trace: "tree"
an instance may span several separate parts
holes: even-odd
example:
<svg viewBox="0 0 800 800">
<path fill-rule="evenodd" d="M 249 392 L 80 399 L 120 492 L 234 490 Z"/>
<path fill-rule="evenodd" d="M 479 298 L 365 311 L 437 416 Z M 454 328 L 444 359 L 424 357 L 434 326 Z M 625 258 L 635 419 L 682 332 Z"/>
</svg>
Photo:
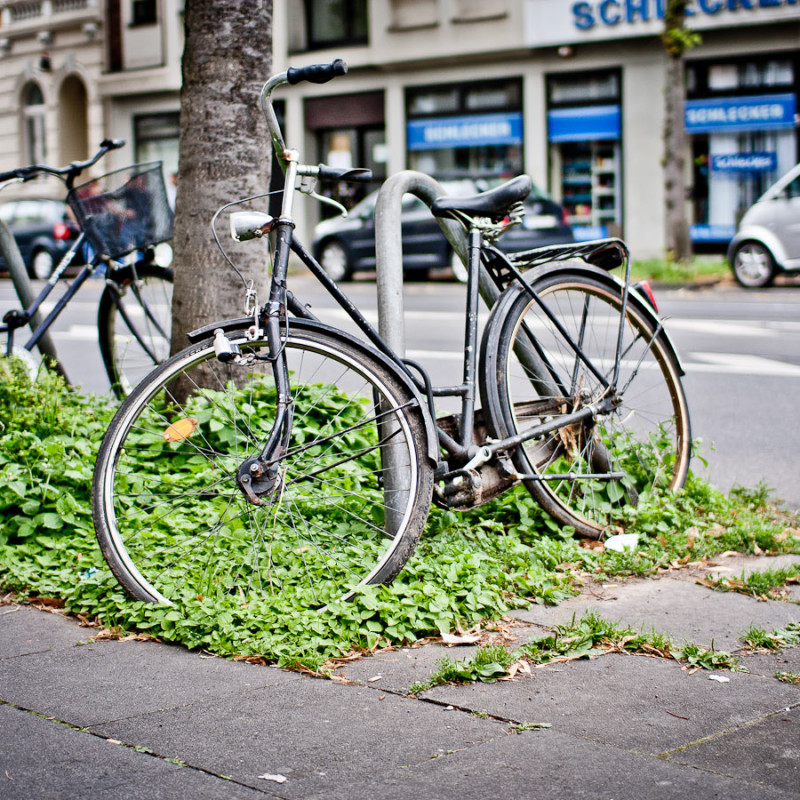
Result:
<svg viewBox="0 0 800 800">
<path fill-rule="evenodd" d="M 686 210 L 685 156 L 687 144 L 684 119 L 684 111 L 686 94 L 684 53 L 700 41 L 698 34 L 686 28 L 685 21 L 686 10 L 690 0 L 667 0 L 665 12 L 665 30 L 661 38 L 667 55 L 667 84 L 665 92 L 664 160 L 665 180 L 666 240 L 668 254 L 677 261 L 688 261 L 693 255 Z"/>
<path fill-rule="evenodd" d="M 210 321 L 243 315 L 245 293 L 242 282 L 227 266 L 216 248 L 209 225 L 216 210 L 230 201 L 266 192 L 268 184 L 271 147 L 258 100 L 261 87 L 271 72 L 272 0 L 185 0 L 185 44 L 183 57 L 179 150 L 179 174 L 176 199 L 174 250 L 175 278 L 173 308 L 172 353 L 188 345 L 185 333 Z M 229 236 L 223 242 L 247 280 L 255 280 L 257 289 L 266 283 L 265 251 L 257 246 L 236 246 Z"/>
</svg>

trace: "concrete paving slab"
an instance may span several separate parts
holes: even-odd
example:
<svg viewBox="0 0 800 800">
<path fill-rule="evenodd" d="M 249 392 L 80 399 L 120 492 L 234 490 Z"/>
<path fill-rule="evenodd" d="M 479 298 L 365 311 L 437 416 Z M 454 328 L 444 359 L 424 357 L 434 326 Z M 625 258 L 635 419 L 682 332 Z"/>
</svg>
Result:
<svg viewBox="0 0 800 800">
<path fill-rule="evenodd" d="M 94 727 L 93 731 L 235 778 L 238 782 L 257 787 L 264 785 L 257 777 L 265 773 L 282 775 L 289 779 L 276 790 L 286 798 L 409 798 L 405 783 L 418 766 L 452 751 L 469 750 L 492 738 L 507 736 L 507 725 L 417 700 L 384 694 L 363 686 L 341 685 L 319 679 L 305 679 L 280 686 L 271 687 L 204 704 L 144 715 Z"/>
<path fill-rule="evenodd" d="M 549 665 L 535 670 L 533 676 L 489 685 L 479 684 L 434 687 L 422 696 L 465 709 L 481 712 L 522 723 L 550 723 L 555 731 L 638 752 L 655 755 L 756 720 L 800 701 L 796 687 L 755 675 L 725 672 L 718 675 L 729 680 L 723 684 L 711 679 L 708 671 L 691 674 L 674 661 L 611 653 L 595 659 Z"/>
<path fill-rule="evenodd" d="M 736 576 L 747 575 L 753 572 L 780 569 L 796 566 L 800 567 L 800 555 L 788 554 L 776 556 L 750 556 L 737 554 L 713 559 L 709 566 L 707 574 L 721 576 Z"/>
<path fill-rule="evenodd" d="M 128 798 L 139 800 L 245 800 L 265 797 L 261 793 L 204 772 L 180 766 L 82 732 L 7 705 L 0 705 L 0 797 L 6 800 L 117 800 Z"/>
<path fill-rule="evenodd" d="M 384 690 L 405 694 L 414 683 L 427 681 L 441 659 L 448 658 L 456 660 L 470 657 L 477 651 L 477 646 L 448 647 L 437 643 L 429 643 L 420 647 L 406 648 L 379 653 L 350 662 L 337 669 L 336 674 L 349 680 L 365 684 L 379 691 Z"/>
<path fill-rule="evenodd" d="M 43 612 L 37 609 L 20 605 L 2 605 L 0 609 L 0 659 L 9 658 L 29 654 L 46 652 L 50 650 L 72 647 L 78 642 L 90 638 L 96 631 L 89 628 L 81 628 L 74 621 L 57 614 Z"/>
<path fill-rule="evenodd" d="M 299 675 L 272 668 L 202 656 L 177 647 L 150 642 L 130 641 L 99 641 L 63 650 L 41 653 L 0 660 L 0 700 L 83 727 L 115 719 L 227 696 L 270 685 L 284 685 L 301 679 Z"/>
<path fill-rule="evenodd" d="M 473 750 L 458 752 L 420 765 L 408 775 L 406 798 L 425 798 L 429 800 L 540 800 L 544 798 L 579 800 L 675 800 L 681 798 L 740 800 L 789 800 L 798 798 L 797 787 L 787 791 L 758 784 L 746 777 L 738 780 L 717 774 L 713 766 L 709 770 L 690 768 L 548 730 L 532 731 L 493 740 Z"/>
<path fill-rule="evenodd" d="M 793 647 L 776 653 L 748 655 L 742 658 L 742 663 L 750 673 L 772 678 L 778 672 L 790 672 L 800 675 L 800 647 Z M 797 690 L 800 691 L 800 685 Z"/>
<path fill-rule="evenodd" d="M 745 729 L 739 729 L 700 743 L 671 755 L 668 760 L 709 770 L 736 778 L 756 782 L 792 792 L 800 792 L 800 708 L 788 709 Z M 796 695 L 800 702 L 800 690 Z"/>
<path fill-rule="evenodd" d="M 566 622 L 589 611 L 596 613 L 606 619 L 638 629 L 668 634 L 677 642 L 690 642 L 719 650 L 733 651 L 741 647 L 740 636 L 752 623 L 769 630 L 800 620 L 800 606 L 780 601 L 759 601 L 741 594 L 715 591 L 697 584 L 672 578 L 662 578 L 658 580 L 634 581 L 603 589 L 595 594 L 582 594 L 555 607 L 535 606 L 511 614 L 518 619 L 547 627 Z"/>
</svg>

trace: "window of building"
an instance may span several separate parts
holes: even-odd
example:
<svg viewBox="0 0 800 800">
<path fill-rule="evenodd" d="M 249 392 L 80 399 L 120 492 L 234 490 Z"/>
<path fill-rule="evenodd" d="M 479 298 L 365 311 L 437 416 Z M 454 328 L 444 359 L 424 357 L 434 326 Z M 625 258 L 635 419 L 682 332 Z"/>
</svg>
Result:
<svg viewBox="0 0 800 800">
<path fill-rule="evenodd" d="M 483 178 L 505 177 L 519 174 L 523 169 L 522 84 L 518 77 L 475 84 L 453 84 L 409 89 L 406 94 L 408 159 L 410 168 L 429 174 L 438 179 Z"/>
<path fill-rule="evenodd" d="M 618 71 L 551 75 L 548 79 L 548 133 L 552 191 L 554 196 L 563 203 L 577 240 L 621 235 L 622 225 L 622 141 L 620 75 Z"/>
<path fill-rule="evenodd" d="M 713 250 L 723 250 L 735 232 L 737 223 L 743 213 L 778 177 L 786 172 L 796 163 L 799 151 L 796 119 L 800 64 L 794 56 L 753 56 L 694 62 L 688 65 L 688 97 L 686 105 L 686 127 L 691 146 L 693 177 L 691 196 L 693 203 L 691 233 L 695 244 Z"/>
<path fill-rule="evenodd" d="M 131 26 L 139 26 L 156 24 L 158 20 L 157 15 L 157 0 L 132 0 L 131 15 Z"/>
<path fill-rule="evenodd" d="M 44 163 L 46 154 L 45 143 L 45 117 L 46 109 L 42 92 L 38 84 L 30 82 L 23 91 L 23 118 L 25 149 L 25 160 L 29 163 Z"/>
<path fill-rule="evenodd" d="M 368 40 L 367 0 L 306 0 L 306 24 L 308 49 L 320 49 L 344 45 L 365 44 Z"/>
</svg>

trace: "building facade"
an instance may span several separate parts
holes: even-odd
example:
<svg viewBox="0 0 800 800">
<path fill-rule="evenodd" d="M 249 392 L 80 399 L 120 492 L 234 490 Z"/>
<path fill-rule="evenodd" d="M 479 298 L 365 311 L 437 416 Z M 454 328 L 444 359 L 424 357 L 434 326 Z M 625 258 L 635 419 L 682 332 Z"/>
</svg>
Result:
<svg viewBox="0 0 800 800">
<path fill-rule="evenodd" d="M 660 256 L 664 250 L 663 145 L 665 58 L 659 37 L 663 24 L 663 0 L 312 0 L 273 0 L 273 69 L 344 58 L 351 68 L 348 76 L 326 85 L 301 84 L 276 95 L 288 142 L 310 161 L 371 167 L 377 182 L 400 169 L 419 169 L 441 179 L 482 176 L 493 178 L 526 172 L 565 206 L 578 236 L 624 235 L 636 257 Z M 162 158 L 169 173 L 176 170 L 183 2 L 171 0 L 0 0 L 0 170 L 25 162 L 41 148 L 55 163 L 108 135 L 129 139 L 131 147 L 113 154 L 116 166 L 134 160 Z M 800 92 L 800 0 L 692 0 L 687 22 L 703 39 L 687 56 L 687 208 L 697 246 L 723 251 L 741 212 L 774 180 L 798 161 L 798 96 Z M 301 204 L 301 230 L 306 238 L 320 211 L 315 204 Z"/>
</svg>

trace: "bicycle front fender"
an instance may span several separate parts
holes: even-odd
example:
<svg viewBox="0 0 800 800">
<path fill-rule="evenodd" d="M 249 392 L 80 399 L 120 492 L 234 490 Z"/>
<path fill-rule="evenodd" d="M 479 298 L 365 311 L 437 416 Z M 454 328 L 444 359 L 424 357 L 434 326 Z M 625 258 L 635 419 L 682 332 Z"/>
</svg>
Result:
<svg viewBox="0 0 800 800">
<path fill-rule="evenodd" d="M 439 444 L 435 425 L 429 413 L 427 402 L 422 396 L 408 375 L 384 354 L 350 334 L 337 328 L 318 321 L 291 317 L 290 325 L 292 330 L 315 330 L 346 340 L 349 345 L 378 361 L 404 386 L 417 402 L 421 410 L 425 426 L 427 445 L 427 456 L 435 466 L 439 462 Z M 209 324 L 189 332 L 187 335 L 191 343 L 196 343 L 213 337 L 216 330 L 221 329 L 225 334 L 246 330 L 254 323 L 251 315 L 250 317 L 230 319 Z"/>
</svg>

